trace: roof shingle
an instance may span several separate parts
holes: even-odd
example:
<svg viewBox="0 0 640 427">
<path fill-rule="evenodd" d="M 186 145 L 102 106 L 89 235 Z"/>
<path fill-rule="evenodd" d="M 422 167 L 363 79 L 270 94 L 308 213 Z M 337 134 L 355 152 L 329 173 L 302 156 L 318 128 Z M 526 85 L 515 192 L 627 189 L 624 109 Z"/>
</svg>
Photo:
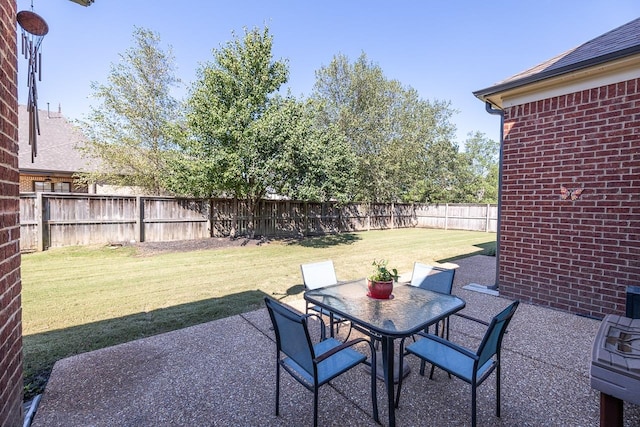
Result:
<svg viewBox="0 0 640 427">
<path fill-rule="evenodd" d="M 640 17 L 630 22 L 608 32 L 577 47 L 497 83 L 490 87 L 474 92 L 474 96 L 480 97 L 525 85 L 548 78 L 575 71 L 635 54 L 640 53 Z"/>
<path fill-rule="evenodd" d="M 79 129 L 72 124 L 60 113 L 55 113 L 39 110 L 40 135 L 37 136 L 37 155 L 32 164 L 31 157 L 31 148 L 29 144 L 28 121 L 28 114 L 26 105 L 19 105 L 19 154 L 18 159 L 20 171 L 64 172 L 71 173 L 91 170 L 90 161 L 83 158 L 80 152 L 74 147 L 83 141 L 83 136 Z"/>
</svg>

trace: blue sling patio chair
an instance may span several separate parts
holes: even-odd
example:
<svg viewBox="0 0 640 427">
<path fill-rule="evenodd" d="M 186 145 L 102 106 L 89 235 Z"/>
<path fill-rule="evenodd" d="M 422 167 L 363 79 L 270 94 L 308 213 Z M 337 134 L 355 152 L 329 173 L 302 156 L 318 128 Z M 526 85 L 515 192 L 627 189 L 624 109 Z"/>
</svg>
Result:
<svg viewBox="0 0 640 427">
<path fill-rule="evenodd" d="M 310 290 L 338 284 L 336 273 L 332 260 L 327 260 L 318 262 L 302 264 L 300 266 L 304 285 L 306 289 Z M 345 322 L 345 320 L 325 309 L 307 303 L 306 308 L 307 313 L 311 310 L 315 311 L 320 314 L 328 316 L 330 320 L 330 335 L 334 337 L 334 325 L 337 332 L 340 323 Z"/>
<path fill-rule="evenodd" d="M 455 269 L 449 269 L 425 264 L 415 261 L 410 285 L 440 293 L 447 294 L 451 294 L 455 275 Z M 449 339 L 449 316 L 435 325 L 435 334 Z M 423 359 L 420 371 L 423 376 L 425 370 L 426 362 Z M 442 324 L 442 328 L 440 331 L 440 324 Z M 425 332 L 429 332 L 428 327 Z M 434 369 L 432 365 L 432 374 Z"/>
<path fill-rule="evenodd" d="M 472 404 L 471 408 L 472 414 L 472 427 L 476 427 L 476 403 L 477 387 L 484 382 L 495 369 L 496 373 L 496 416 L 500 418 L 501 347 L 502 340 L 507 328 L 520 302 L 516 300 L 492 319 L 481 343 L 475 352 L 471 350 L 453 343 L 436 335 L 426 334 L 420 339 L 406 347 L 407 354 L 412 354 L 429 363 L 440 368 L 470 384 L 472 393 Z M 400 379 L 395 404 L 398 408 L 403 379 Z M 402 369 L 403 357 L 401 357 L 399 369 Z M 403 354 L 402 343 L 400 353 Z M 432 379 L 433 369 L 429 378 Z"/>
<path fill-rule="evenodd" d="M 265 297 L 265 302 L 275 331 L 277 352 L 276 357 L 276 398 L 275 415 L 279 416 L 280 378 L 281 367 L 288 372 L 291 376 L 314 394 L 314 427 L 317 426 L 318 410 L 318 388 L 354 367 L 362 363 L 371 367 L 371 394 L 374 420 L 379 423 L 376 392 L 376 355 L 372 343 L 364 338 L 359 338 L 343 343 L 333 338 L 326 338 L 325 325 L 321 317 L 316 314 L 301 314 L 269 297 Z M 309 333 L 308 320 L 311 316 L 319 319 L 321 328 L 320 341 L 314 344 Z M 367 356 L 350 347 L 360 342 L 365 342 L 370 346 L 371 361 L 367 363 Z"/>
<path fill-rule="evenodd" d="M 415 261 L 410 285 L 444 294 L 451 294 L 456 270 L 433 266 L 417 262 Z M 449 335 L 449 319 L 448 317 L 442 321 L 443 325 L 443 336 L 448 339 Z M 436 325 L 436 334 L 438 334 L 438 325 Z"/>
</svg>

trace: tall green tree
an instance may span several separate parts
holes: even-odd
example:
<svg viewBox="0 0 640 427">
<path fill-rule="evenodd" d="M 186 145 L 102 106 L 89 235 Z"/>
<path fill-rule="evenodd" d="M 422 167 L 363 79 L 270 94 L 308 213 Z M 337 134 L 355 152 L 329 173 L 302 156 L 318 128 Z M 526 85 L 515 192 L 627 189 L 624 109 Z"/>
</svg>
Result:
<svg viewBox="0 0 640 427">
<path fill-rule="evenodd" d="M 302 103 L 288 98 L 284 104 L 286 108 L 281 110 L 283 120 L 270 128 L 276 131 L 271 138 L 283 140 L 281 145 L 283 160 L 273 167 L 280 172 L 280 176 L 275 176 L 271 186 L 276 193 L 293 199 L 311 201 L 327 201 L 332 200 L 344 203 L 352 201 L 356 186 L 354 172 L 356 165 L 356 158 L 349 144 L 333 125 L 326 126 L 317 120 L 320 106 L 311 99 Z M 286 133 L 281 130 L 288 129 Z"/>
<path fill-rule="evenodd" d="M 499 161 L 499 143 L 486 137 L 482 132 L 469 133 L 465 143 L 465 149 L 461 154 L 469 170 L 470 179 L 466 180 L 467 185 L 466 190 L 467 198 L 466 202 L 481 203 L 497 203 L 498 195 Z"/>
<path fill-rule="evenodd" d="M 352 64 L 345 55 L 336 55 L 329 65 L 317 71 L 313 98 L 322 102 L 321 121 L 333 124 L 350 144 L 357 157 L 356 178 L 358 191 L 354 197 L 360 201 L 379 202 L 422 200 L 434 189 L 443 188 L 441 181 L 446 180 L 451 156 L 457 152 L 457 148 L 452 142 L 456 127 L 449 121 L 453 112 L 449 102 L 439 101 L 431 102 L 420 99 L 417 92 L 395 80 L 388 80 L 379 66 L 369 61 L 364 53 Z"/>
<path fill-rule="evenodd" d="M 200 70 L 187 102 L 186 122 L 180 139 L 181 155 L 175 162 L 177 166 L 173 178 L 174 190 L 183 194 L 204 196 L 219 195 L 232 196 L 246 201 L 254 215 L 261 199 L 270 193 L 286 196 L 314 199 L 346 198 L 349 193 L 353 155 L 345 141 L 333 130 L 333 126 L 325 126 L 315 119 L 316 103 L 303 102 L 289 96 L 281 96 L 278 91 L 288 78 L 288 66 L 286 60 L 274 60 L 272 54 L 273 38 L 266 29 L 245 30 L 244 38 L 234 37 L 232 41 L 213 52 L 213 61 L 205 64 Z"/>
<path fill-rule="evenodd" d="M 171 129 L 181 113 L 179 104 L 170 93 L 181 82 L 175 75 L 174 59 L 170 47 L 165 51 L 161 48 L 159 35 L 147 29 L 135 28 L 133 34 L 134 46 L 121 55 L 118 63 L 112 64 L 107 84 L 92 82 L 93 97 L 99 101 L 98 105 L 90 107 L 88 116 L 79 123 L 86 138 L 85 144 L 79 147 L 85 157 L 93 158 L 97 168 L 95 172 L 81 174 L 81 179 L 88 183 L 97 182 L 141 188 L 145 193 L 162 194 L 166 191 L 165 177 L 169 174 L 167 157 L 174 145 Z"/>
</svg>

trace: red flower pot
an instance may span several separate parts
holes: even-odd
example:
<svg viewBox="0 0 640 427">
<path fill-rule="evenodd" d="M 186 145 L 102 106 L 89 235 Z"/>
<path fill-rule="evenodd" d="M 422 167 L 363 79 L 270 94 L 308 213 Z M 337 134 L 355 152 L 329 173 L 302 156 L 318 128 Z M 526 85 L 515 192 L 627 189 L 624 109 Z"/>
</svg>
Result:
<svg viewBox="0 0 640 427">
<path fill-rule="evenodd" d="M 393 290 L 393 281 L 379 282 L 375 281 L 367 280 L 368 284 L 368 296 L 378 299 L 389 299 Z"/>
</svg>

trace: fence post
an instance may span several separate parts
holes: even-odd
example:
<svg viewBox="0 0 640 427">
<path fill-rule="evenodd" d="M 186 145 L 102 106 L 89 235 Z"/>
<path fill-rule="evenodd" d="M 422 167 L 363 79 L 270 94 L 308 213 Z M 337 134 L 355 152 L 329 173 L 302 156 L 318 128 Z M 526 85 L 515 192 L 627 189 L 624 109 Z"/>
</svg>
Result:
<svg viewBox="0 0 640 427">
<path fill-rule="evenodd" d="M 304 200 L 303 205 L 303 228 L 304 226 L 303 237 L 304 237 L 308 236 L 309 232 L 309 219 L 308 206 L 308 202 Z"/>
<path fill-rule="evenodd" d="M 208 202 L 208 225 L 209 237 L 214 237 L 214 221 L 213 216 L 214 206 L 213 199 L 209 197 Z"/>
<path fill-rule="evenodd" d="M 234 196 L 233 200 L 232 213 L 231 228 L 229 237 L 235 238 L 238 234 L 238 229 L 239 203 L 238 198 Z"/>
<path fill-rule="evenodd" d="M 144 232 L 144 199 L 140 196 L 136 196 L 136 216 L 135 231 L 138 242 L 144 242 L 144 237 L 145 239 Z"/>
<path fill-rule="evenodd" d="M 449 203 L 445 204 L 445 225 L 444 229 L 447 230 L 448 230 L 448 213 Z"/>
<path fill-rule="evenodd" d="M 394 229 L 395 219 L 395 203 L 392 202 L 391 205 L 391 229 Z"/>
<path fill-rule="evenodd" d="M 490 220 L 490 204 L 487 204 L 486 207 L 486 217 L 485 232 L 489 232 Z"/>
<path fill-rule="evenodd" d="M 45 212 L 43 202 L 43 192 L 37 192 L 36 195 L 34 211 L 36 219 L 36 232 L 38 244 L 37 245 L 37 251 L 44 251 L 45 246 L 44 237 L 45 233 L 44 222 L 44 218 Z"/>
</svg>

